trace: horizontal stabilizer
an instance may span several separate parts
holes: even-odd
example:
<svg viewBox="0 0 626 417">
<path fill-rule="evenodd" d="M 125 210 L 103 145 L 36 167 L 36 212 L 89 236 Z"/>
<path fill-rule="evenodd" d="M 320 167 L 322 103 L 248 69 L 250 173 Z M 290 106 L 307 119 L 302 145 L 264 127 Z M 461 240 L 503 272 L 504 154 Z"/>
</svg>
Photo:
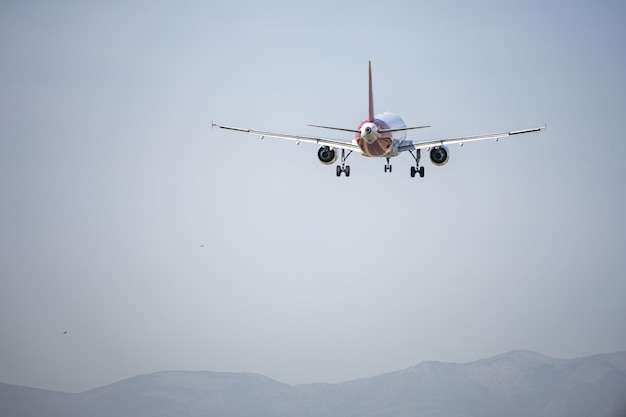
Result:
<svg viewBox="0 0 626 417">
<path fill-rule="evenodd" d="M 383 129 L 379 131 L 381 133 L 394 132 L 412 130 L 417 129 L 428 128 L 432 126 L 428 125 L 424 125 L 426 126 L 409 127 L 399 128 L 387 129 Z"/>
<path fill-rule="evenodd" d="M 359 130 L 353 129 L 344 128 L 334 127 L 329 126 L 317 125 L 309 124 L 308 126 L 327 129 L 333 130 L 350 132 L 355 133 L 359 133 Z"/>
<path fill-rule="evenodd" d="M 408 127 L 388 129 L 382 129 L 378 132 L 382 133 L 386 133 L 411 130 L 432 127 L 429 125 L 424 126 Z M 336 127 L 309 124 L 308 126 L 327 129 L 341 131 L 356 133 L 359 133 L 359 130 L 355 129 L 342 128 Z"/>
</svg>

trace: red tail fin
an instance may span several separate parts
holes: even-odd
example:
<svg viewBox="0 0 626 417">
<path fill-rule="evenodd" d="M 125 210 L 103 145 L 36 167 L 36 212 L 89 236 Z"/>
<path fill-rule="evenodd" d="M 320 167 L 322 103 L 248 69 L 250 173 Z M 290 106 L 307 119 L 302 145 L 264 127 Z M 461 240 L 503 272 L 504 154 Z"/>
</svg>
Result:
<svg viewBox="0 0 626 417">
<path fill-rule="evenodd" d="M 371 61 L 368 61 L 369 65 L 369 113 L 368 118 L 370 122 L 374 122 L 374 114 L 373 99 L 372 78 L 371 65 Z"/>
</svg>

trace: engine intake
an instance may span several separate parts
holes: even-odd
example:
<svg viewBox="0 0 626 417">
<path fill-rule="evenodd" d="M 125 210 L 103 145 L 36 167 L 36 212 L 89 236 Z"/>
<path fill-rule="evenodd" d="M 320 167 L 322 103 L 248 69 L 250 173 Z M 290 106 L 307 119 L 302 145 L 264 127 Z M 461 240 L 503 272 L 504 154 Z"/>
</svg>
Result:
<svg viewBox="0 0 626 417">
<path fill-rule="evenodd" d="M 321 163 L 327 165 L 333 164 L 337 159 L 338 155 L 334 148 L 331 148 L 327 146 L 323 146 L 319 148 L 318 153 L 318 158 Z"/>
<path fill-rule="evenodd" d="M 449 158 L 449 153 L 448 149 L 444 146 L 439 146 L 431 149 L 430 154 L 430 159 L 432 163 L 436 166 L 443 166 L 448 162 Z"/>
</svg>

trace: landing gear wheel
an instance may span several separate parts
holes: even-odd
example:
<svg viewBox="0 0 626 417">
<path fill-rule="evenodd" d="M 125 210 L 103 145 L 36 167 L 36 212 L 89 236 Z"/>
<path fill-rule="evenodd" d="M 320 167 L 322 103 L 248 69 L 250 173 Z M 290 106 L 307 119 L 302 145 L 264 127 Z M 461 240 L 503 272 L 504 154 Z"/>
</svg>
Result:
<svg viewBox="0 0 626 417">
<path fill-rule="evenodd" d="M 418 168 L 419 167 L 416 167 L 412 166 L 410 172 L 412 178 L 414 178 L 416 174 L 419 174 L 420 178 L 423 178 L 424 176 L 424 168 L 423 166 Z"/>
<path fill-rule="evenodd" d="M 410 171 L 412 179 L 418 172 L 420 177 L 424 177 L 424 166 L 420 167 L 419 164 L 421 156 L 421 150 L 416 148 L 415 152 L 411 150 L 409 150 L 409 152 L 412 156 L 414 158 L 415 162 L 416 165 L 411 167 L 411 171 Z"/>
<path fill-rule="evenodd" d="M 351 150 L 346 154 L 345 149 L 341 149 L 341 164 L 336 166 L 336 173 L 337 177 L 341 176 L 342 171 L 346 174 L 346 177 L 349 177 L 350 173 L 350 166 L 346 165 L 345 164 L 346 159 L 349 157 L 352 152 L 352 150 Z"/>
</svg>

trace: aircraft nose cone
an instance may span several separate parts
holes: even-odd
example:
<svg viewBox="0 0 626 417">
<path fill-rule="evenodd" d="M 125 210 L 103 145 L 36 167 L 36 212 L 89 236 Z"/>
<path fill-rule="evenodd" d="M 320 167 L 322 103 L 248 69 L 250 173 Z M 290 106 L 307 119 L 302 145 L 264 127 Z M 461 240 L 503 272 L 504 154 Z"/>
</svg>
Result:
<svg viewBox="0 0 626 417">
<path fill-rule="evenodd" d="M 372 123 L 366 123 L 360 127 L 360 135 L 361 139 L 370 144 L 374 142 L 378 139 L 378 131 L 377 126 Z"/>
</svg>

